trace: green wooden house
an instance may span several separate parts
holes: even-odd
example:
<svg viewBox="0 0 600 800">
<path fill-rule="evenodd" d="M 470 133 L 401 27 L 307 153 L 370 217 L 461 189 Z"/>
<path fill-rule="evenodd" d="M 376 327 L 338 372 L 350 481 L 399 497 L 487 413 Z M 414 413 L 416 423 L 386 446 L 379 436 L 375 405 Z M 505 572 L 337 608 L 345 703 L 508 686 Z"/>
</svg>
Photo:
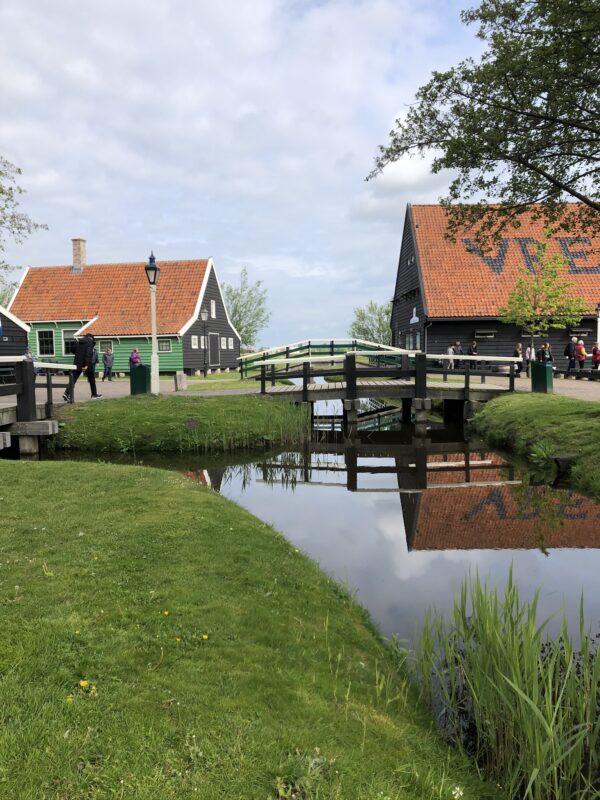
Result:
<svg viewBox="0 0 600 800">
<path fill-rule="evenodd" d="M 74 344 L 77 338 L 87 332 L 94 334 L 100 354 L 110 346 L 114 352 L 114 372 L 128 372 L 130 351 L 137 347 L 143 363 L 149 363 L 151 352 L 151 324 L 149 288 L 143 263 L 87 264 L 85 258 L 85 240 L 73 239 L 73 264 L 66 266 L 29 267 L 8 308 L 29 326 L 29 344 L 37 358 L 72 364 Z M 213 260 L 157 261 L 160 271 L 156 289 L 159 368 L 161 373 L 214 371 L 236 369 L 240 352 L 240 338 L 229 318 Z M 200 312 L 205 310 L 207 318 L 204 323 Z"/>
</svg>

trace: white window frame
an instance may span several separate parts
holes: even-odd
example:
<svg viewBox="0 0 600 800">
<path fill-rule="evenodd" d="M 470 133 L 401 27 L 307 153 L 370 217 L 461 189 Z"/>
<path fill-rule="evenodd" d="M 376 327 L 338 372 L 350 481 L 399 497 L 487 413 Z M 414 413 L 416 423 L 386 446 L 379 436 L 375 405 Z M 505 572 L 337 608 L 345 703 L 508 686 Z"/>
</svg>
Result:
<svg viewBox="0 0 600 800">
<path fill-rule="evenodd" d="M 72 334 L 76 333 L 79 328 L 61 329 L 62 349 L 62 356 L 65 357 L 71 356 L 74 354 L 70 351 L 66 353 L 65 346 L 65 333 L 68 332 Z M 77 342 L 77 339 L 71 334 L 71 340 Z"/>
<path fill-rule="evenodd" d="M 191 349 L 197 350 L 199 347 L 199 339 L 198 335 L 191 335 Z"/>
<path fill-rule="evenodd" d="M 227 338 L 223 336 L 221 336 L 220 339 L 220 348 L 222 351 L 227 349 Z"/>
<path fill-rule="evenodd" d="M 228 348 L 229 350 L 233 350 L 234 348 L 234 341 L 233 337 L 228 337 Z"/>
<path fill-rule="evenodd" d="M 210 314 L 211 318 L 215 319 L 216 317 L 216 302 L 213 298 L 210 302 Z"/>
<path fill-rule="evenodd" d="M 45 357 L 54 357 L 55 355 L 56 342 L 55 341 L 55 333 L 54 329 L 39 329 L 36 331 L 37 349 L 37 356 L 41 359 Z M 41 353 L 39 334 L 43 332 L 44 333 L 52 333 L 52 353 Z"/>
<path fill-rule="evenodd" d="M 158 352 L 159 354 L 164 353 L 172 353 L 172 343 L 171 339 L 163 339 L 159 338 L 157 346 Z M 164 346 L 165 344 L 169 346 L 166 349 Z M 161 345 L 163 346 L 161 349 Z"/>
<path fill-rule="evenodd" d="M 98 343 L 98 351 L 100 355 L 107 351 L 109 346 L 114 355 L 113 340 L 109 339 L 101 339 Z"/>
<path fill-rule="evenodd" d="M 205 350 L 206 348 L 206 339 L 204 335 L 203 334 L 200 338 L 200 345 L 201 349 Z"/>
</svg>

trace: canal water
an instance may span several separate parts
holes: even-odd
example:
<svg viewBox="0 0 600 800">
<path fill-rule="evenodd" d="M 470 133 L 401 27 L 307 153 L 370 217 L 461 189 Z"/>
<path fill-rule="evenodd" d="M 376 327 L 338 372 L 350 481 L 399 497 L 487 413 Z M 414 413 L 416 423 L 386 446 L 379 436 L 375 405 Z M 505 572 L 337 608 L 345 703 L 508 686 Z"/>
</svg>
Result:
<svg viewBox="0 0 600 800">
<path fill-rule="evenodd" d="M 511 564 L 524 600 L 540 589 L 540 620 L 558 611 L 549 627 L 552 633 L 559 629 L 563 608 L 574 636 L 578 632 L 580 598 L 583 591 L 587 621 L 595 634 L 600 630 L 600 505 L 571 490 L 549 486 L 540 478 L 525 474 L 479 442 L 466 440 L 462 432 L 433 425 L 424 439 L 415 437 L 413 427 L 391 420 L 392 430 L 382 430 L 382 423 L 364 422 L 355 441 L 345 442 L 337 424 L 329 418 L 317 423 L 313 442 L 299 451 L 278 451 L 225 458 L 191 455 L 184 457 L 144 456 L 145 464 L 178 470 L 236 502 L 277 529 L 352 592 L 369 611 L 382 633 L 410 640 L 427 610 L 433 607 L 448 612 L 465 576 L 476 571 L 493 585 L 504 587 Z"/>
</svg>

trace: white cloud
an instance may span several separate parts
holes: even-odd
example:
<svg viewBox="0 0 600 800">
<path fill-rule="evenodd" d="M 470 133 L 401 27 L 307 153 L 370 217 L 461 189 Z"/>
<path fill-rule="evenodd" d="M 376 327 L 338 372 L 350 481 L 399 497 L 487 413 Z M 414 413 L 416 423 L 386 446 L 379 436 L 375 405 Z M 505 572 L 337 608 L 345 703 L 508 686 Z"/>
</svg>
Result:
<svg viewBox="0 0 600 800">
<path fill-rule="evenodd" d="M 162 259 L 214 255 L 218 268 L 230 275 L 241 263 L 251 266 L 251 278 L 266 280 L 274 313 L 265 341 L 331 334 L 325 328 L 346 332 L 354 306 L 372 298 L 380 301 L 392 294 L 405 202 L 435 201 L 444 181 L 428 175 L 426 162 L 395 166 L 375 182 L 364 183 L 378 144 L 385 142 L 393 113 L 406 107 L 432 70 L 452 64 L 477 46 L 441 0 L 328 0 L 316 3 L 293 0 L 271 0 L 180 3 L 107 0 L 5 0 L 0 9 L 3 46 L 0 56 L 0 153 L 23 167 L 24 207 L 34 219 L 48 223 L 50 230 L 7 252 L 13 264 L 65 263 L 70 257 L 70 237 L 87 236 L 90 261 L 142 260 L 158 244 Z"/>
</svg>

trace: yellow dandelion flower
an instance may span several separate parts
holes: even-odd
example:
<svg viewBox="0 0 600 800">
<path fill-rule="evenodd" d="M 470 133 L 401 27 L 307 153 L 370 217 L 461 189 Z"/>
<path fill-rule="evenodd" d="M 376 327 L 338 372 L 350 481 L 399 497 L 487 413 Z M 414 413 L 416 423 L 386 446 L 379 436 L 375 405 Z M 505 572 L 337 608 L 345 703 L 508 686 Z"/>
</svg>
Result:
<svg viewBox="0 0 600 800">
<path fill-rule="evenodd" d="M 169 611 L 168 610 L 164 610 L 163 613 L 164 616 L 168 616 L 169 615 Z"/>
<path fill-rule="evenodd" d="M 178 643 L 179 642 L 181 641 L 181 637 L 175 637 L 175 639 Z"/>
<path fill-rule="evenodd" d="M 82 688 L 87 688 L 89 684 L 89 681 L 84 679 L 79 681 L 79 686 Z"/>
<path fill-rule="evenodd" d="M 202 639 L 204 640 L 208 640 L 209 638 L 208 634 L 202 634 Z"/>
<path fill-rule="evenodd" d="M 75 634 L 78 635 L 80 634 L 80 630 L 75 630 Z"/>
<path fill-rule="evenodd" d="M 90 690 L 90 694 L 92 695 L 96 695 L 97 693 L 97 689 L 96 685 L 92 685 Z"/>
</svg>

